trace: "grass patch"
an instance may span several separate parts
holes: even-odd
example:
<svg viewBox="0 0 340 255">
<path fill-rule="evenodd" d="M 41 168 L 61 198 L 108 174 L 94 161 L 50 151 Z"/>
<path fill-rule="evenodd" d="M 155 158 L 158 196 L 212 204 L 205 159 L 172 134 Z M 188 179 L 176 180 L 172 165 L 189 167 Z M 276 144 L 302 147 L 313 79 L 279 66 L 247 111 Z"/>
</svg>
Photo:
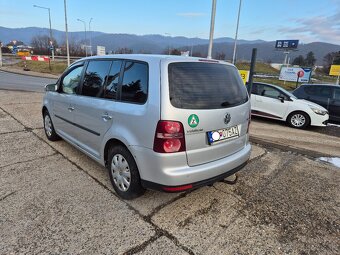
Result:
<svg viewBox="0 0 340 255">
<path fill-rule="evenodd" d="M 67 63 L 62 61 L 52 61 L 50 62 L 50 66 L 49 68 L 49 63 L 44 61 L 26 61 L 27 68 L 31 71 L 43 73 L 47 73 L 59 75 L 60 74 L 67 68 Z M 20 69 L 23 69 L 25 64 L 24 61 L 22 61 L 18 63 L 11 66 L 12 67 Z M 50 68 L 51 66 L 51 70 Z"/>
<path fill-rule="evenodd" d="M 294 90 L 296 87 L 296 82 L 291 82 L 287 81 L 285 82 L 281 80 L 279 80 L 275 78 L 258 78 L 254 77 L 254 82 L 260 82 L 272 84 L 279 86 L 289 91 Z M 301 84 L 300 82 L 299 84 Z"/>
<path fill-rule="evenodd" d="M 274 68 L 268 64 L 264 63 L 257 62 L 255 65 L 255 73 L 267 74 L 274 75 L 279 75 L 279 73 L 280 71 Z M 237 63 L 236 65 L 239 70 L 250 70 L 250 63 L 244 62 L 239 62 L 241 63 Z"/>
</svg>

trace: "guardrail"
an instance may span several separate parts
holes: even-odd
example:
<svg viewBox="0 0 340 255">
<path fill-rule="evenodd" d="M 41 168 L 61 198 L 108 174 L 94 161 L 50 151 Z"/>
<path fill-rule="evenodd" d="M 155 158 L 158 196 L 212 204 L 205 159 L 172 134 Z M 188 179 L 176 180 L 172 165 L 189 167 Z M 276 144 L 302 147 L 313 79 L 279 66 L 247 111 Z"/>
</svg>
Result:
<svg viewBox="0 0 340 255">
<path fill-rule="evenodd" d="M 3 53 L 2 56 L 7 58 L 7 57 L 15 59 L 20 59 L 23 57 L 21 56 L 14 55 L 10 53 Z M 63 60 L 67 60 L 67 56 L 61 56 L 55 55 L 55 59 Z M 80 57 L 70 56 L 70 59 L 75 60 L 81 59 L 83 57 Z"/>
</svg>

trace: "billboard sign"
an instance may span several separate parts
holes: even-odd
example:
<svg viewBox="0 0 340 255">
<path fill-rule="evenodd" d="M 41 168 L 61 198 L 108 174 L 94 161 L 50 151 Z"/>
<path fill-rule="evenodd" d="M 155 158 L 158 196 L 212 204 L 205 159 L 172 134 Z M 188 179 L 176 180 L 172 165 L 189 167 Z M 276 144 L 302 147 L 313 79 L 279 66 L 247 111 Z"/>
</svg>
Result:
<svg viewBox="0 0 340 255">
<path fill-rule="evenodd" d="M 331 76 L 339 76 L 340 74 L 340 65 L 331 65 L 330 71 L 329 74 Z"/>
<path fill-rule="evenodd" d="M 292 67 L 282 67 L 280 73 L 279 80 L 290 81 L 294 81 L 296 82 L 298 77 L 298 83 L 299 82 L 309 82 L 312 72 L 312 68 L 308 68 Z"/>
<path fill-rule="evenodd" d="M 97 55 L 100 56 L 106 55 L 105 46 L 97 46 Z"/>
<path fill-rule="evenodd" d="M 277 40 L 275 46 L 276 49 L 296 49 L 298 46 L 299 40 Z"/>
</svg>

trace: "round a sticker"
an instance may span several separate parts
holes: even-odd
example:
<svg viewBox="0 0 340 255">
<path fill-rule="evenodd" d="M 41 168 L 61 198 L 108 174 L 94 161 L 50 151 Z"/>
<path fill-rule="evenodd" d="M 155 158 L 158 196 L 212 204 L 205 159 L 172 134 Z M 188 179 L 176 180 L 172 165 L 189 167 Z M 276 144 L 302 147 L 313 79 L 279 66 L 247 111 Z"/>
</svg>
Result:
<svg viewBox="0 0 340 255">
<path fill-rule="evenodd" d="M 197 115 L 195 114 L 191 114 L 188 119 L 188 124 L 191 128 L 195 128 L 199 123 L 199 119 Z"/>
</svg>

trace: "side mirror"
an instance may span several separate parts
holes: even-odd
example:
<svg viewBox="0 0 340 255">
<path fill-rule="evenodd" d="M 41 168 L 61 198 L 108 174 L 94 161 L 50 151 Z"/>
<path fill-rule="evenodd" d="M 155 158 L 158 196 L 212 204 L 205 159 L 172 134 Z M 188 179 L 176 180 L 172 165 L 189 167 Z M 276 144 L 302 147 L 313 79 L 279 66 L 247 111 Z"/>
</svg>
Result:
<svg viewBox="0 0 340 255">
<path fill-rule="evenodd" d="M 286 99 L 282 96 L 278 96 L 278 98 L 283 104 L 285 100 Z"/>
<path fill-rule="evenodd" d="M 57 89 L 57 85 L 55 84 L 49 84 L 45 86 L 45 91 L 48 92 L 48 91 L 55 92 Z"/>
</svg>

